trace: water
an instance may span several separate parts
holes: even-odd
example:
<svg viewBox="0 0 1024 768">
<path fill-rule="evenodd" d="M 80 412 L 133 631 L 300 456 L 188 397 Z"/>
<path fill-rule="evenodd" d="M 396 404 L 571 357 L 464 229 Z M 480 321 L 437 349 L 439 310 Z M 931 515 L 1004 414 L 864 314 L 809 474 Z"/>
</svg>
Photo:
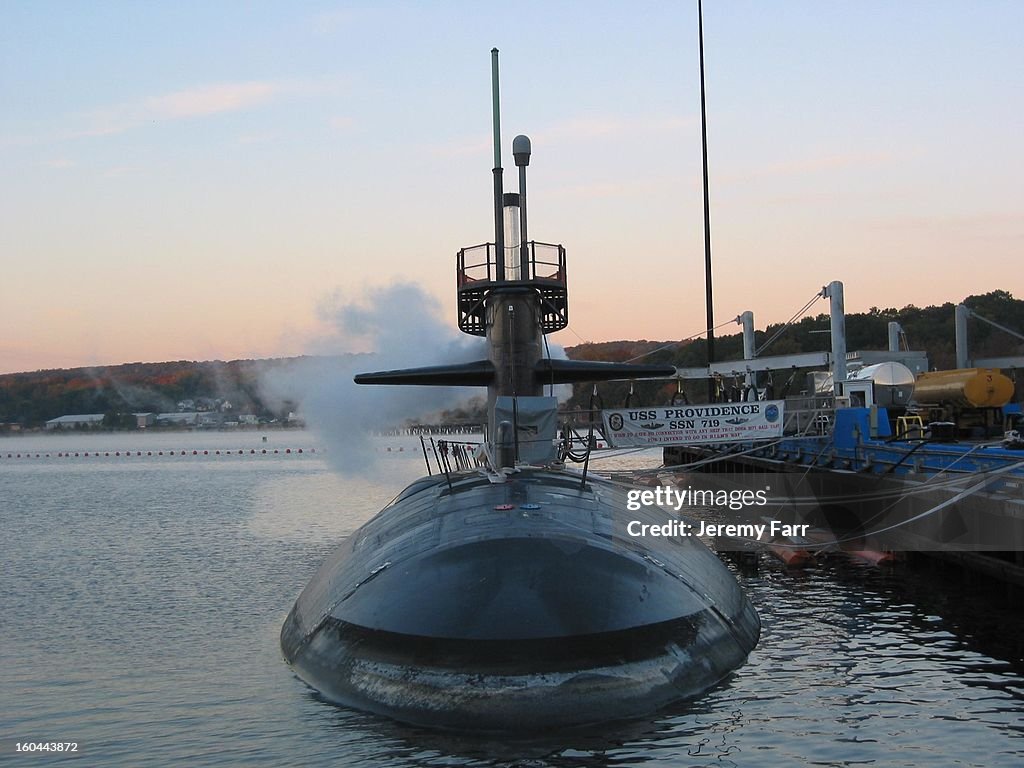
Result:
<svg viewBox="0 0 1024 768">
<path fill-rule="evenodd" d="M 763 617 L 763 637 L 747 664 L 706 696 L 637 722 L 513 740 L 428 732 L 328 704 L 289 672 L 278 649 L 278 631 L 295 598 L 329 551 L 424 469 L 417 439 L 379 438 L 380 475 L 371 479 L 343 478 L 330 470 L 308 432 L 272 432 L 264 444 L 257 433 L 197 433 L 40 436 L 0 439 L 0 559 L 4 566 L 0 604 L 0 761 L 10 765 L 195 766 L 557 766 L 1024 765 L 1024 621 L 1004 591 L 904 566 L 891 573 L 832 562 L 800 573 L 764 561 L 759 572 L 737 574 Z M 14 742 L 78 742 L 77 754 L 15 754 Z M 610 463 L 638 465 L 652 456 L 629 454 Z"/>
</svg>

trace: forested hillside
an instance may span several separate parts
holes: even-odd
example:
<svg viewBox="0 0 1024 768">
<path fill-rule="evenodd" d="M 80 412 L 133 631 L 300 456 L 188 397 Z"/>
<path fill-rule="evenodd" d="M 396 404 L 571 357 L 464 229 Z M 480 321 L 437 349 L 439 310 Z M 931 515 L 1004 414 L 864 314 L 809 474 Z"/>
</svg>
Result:
<svg viewBox="0 0 1024 768">
<path fill-rule="evenodd" d="M 234 414 L 253 414 L 263 418 L 283 418 L 283 410 L 301 408 L 301 403 L 275 404 L 277 412 L 261 400 L 258 387 L 261 376 L 270 369 L 288 365 L 298 358 L 199 362 L 131 363 L 113 366 L 41 371 L 0 375 L 0 424 L 36 427 L 60 415 L 96 413 L 108 414 L 107 426 L 129 426 L 119 415 L 137 412 L 174 412 L 184 402 L 205 403 L 195 408 L 220 407 L 227 401 Z M 895 319 L 903 326 L 910 349 L 927 351 L 932 367 L 947 368 L 955 366 L 954 303 L 939 306 L 872 309 L 867 312 L 847 315 L 848 350 L 886 348 L 888 322 Z M 681 342 L 639 340 L 582 344 L 565 350 L 570 358 L 614 361 L 665 362 L 680 366 L 699 366 L 705 363 L 706 341 Z M 768 355 L 827 350 L 829 343 L 828 313 L 800 318 L 762 353 Z M 1001 290 L 965 299 L 966 305 L 979 314 L 1019 332 L 1024 332 L 1024 302 Z M 1024 341 L 973 318 L 968 324 L 972 355 L 980 357 L 1024 355 Z M 675 384 L 662 382 L 636 383 L 635 403 L 654 404 L 667 403 L 675 391 Z M 742 359 L 740 333 L 716 337 L 716 360 Z M 623 405 L 630 385 L 623 382 L 599 384 L 600 401 L 608 408 Z M 590 404 L 592 385 L 577 385 L 570 406 L 586 408 Z M 701 401 L 706 384 L 694 382 L 687 385 L 691 401 Z M 758 347 L 783 326 L 777 324 L 756 333 Z M 450 416 L 473 420 L 481 418 L 478 406 Z"/>
<path fill-rule="evenodd" d="M 194 411 L 196 401 L 226 401 L 234 413 L 271 417 L 280 415 L 269 410 L 258 395 L 258 378 L 269 368 L 288 364 L 288 359 L 201 362 L 181 361 L 157 363 L 131 363 L 113 366 L 52 370 L 0 375 L 0 423 L 17 424 L 26 427 L 38 426 L 48 420 L 62 415 L 95 413 L 116 415 L 137 412 L 175 412 L 182 401 L 192 401 Z"/>
</svg>

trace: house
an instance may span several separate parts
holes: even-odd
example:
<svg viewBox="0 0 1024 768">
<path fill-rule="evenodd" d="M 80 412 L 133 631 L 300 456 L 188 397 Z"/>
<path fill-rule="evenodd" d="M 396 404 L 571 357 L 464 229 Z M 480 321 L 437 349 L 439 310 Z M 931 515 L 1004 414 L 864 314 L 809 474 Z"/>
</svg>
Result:
<svg viewBox="0 0 1024 768">
<path fill-rule="evenodd" d="M 48 420 L 45 424 L 46 430 L 84 428 L 100 428 L 103 424 L 104 414 L 83 414 L 81 415 L 67 415 Z"/>
<path fill-rule="evenodd" d="M 198 419 L 198 413 L 194 412 L 170 412 L 157 414 L 155 420 L 157 425 L 166 426 L 195 426 Z"/>
<path fill-rule="evenodd" d="M 198 427 L 219 427 L 221 424 L 222 417 L 220 413 L 216 412 L 203 412 L 198 414 Z"/>
<path fill-rule="evenodd" d="M 136 419 L 136 426 L 140 429 L 144 429 L 155 425 L 156 417 L 155 413 L 148 412 L 146 413 L 134 413 L 133 415 Z"/>
</svg>

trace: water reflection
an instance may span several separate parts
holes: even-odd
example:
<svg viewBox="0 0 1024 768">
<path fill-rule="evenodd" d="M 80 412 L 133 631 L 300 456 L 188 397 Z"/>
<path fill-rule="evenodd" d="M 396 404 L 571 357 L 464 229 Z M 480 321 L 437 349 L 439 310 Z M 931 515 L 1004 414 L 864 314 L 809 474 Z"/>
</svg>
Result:
<svg viewBox="0 0 1024 768">
<path fill-rule="evenodd" d="M 333 705 L 310 689 L 306 694 L 309 700 L 334 711 L 334 716 L 327 721 L 341 738 L 375 746 L 364 757 L 369 765 L 376 765 L 382 755 L 387 755 L 387 765 L 526 766 L 585 766 L 589 768 L 657 763 L 666 758 L 676 761 L 681 754 L 703 761 L 713 759 L 716 765 L 730 765 L 729 758 L 740 754 L 740 747 L 729 738 L 742 724 L 741 710 L 736 708 L 729 712 L 717 712 L 707 701 L 683 702 L 649 717 L 546 733 L 503 735 L 435 731 L 401 724 L 384 718 Z"/>
</svg>

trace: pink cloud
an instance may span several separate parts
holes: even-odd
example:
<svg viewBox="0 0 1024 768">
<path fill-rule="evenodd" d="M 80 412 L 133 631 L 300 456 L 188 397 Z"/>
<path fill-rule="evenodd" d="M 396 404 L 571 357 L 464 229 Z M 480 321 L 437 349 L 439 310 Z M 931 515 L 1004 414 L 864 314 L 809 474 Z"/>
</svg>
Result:
<svg viewBox="0 0 1024 768">
<path fill-rule="evenodd" d="M 283 91 L 282 84 L 271 82 L 252 81 L 249 82 L 209 84 L 174 92 L 147 100 L 146 105 L 148 111 L 156 117 L 175 119 L 203 116 L 250 108 L 268 102 Z"/>
<path fill-rule="evenodd" d="M 265 104 L 286 93 L 296 90 L 299 86 L 275 81 L 246 81 L 201 85 L 133 102 L 116 105 L 95 110 L 84 116 L 88 127 L 76 135 L 97 136 L 119 134 L 149 122 L 195 118 L 249 109 Z"/>
</svg>

